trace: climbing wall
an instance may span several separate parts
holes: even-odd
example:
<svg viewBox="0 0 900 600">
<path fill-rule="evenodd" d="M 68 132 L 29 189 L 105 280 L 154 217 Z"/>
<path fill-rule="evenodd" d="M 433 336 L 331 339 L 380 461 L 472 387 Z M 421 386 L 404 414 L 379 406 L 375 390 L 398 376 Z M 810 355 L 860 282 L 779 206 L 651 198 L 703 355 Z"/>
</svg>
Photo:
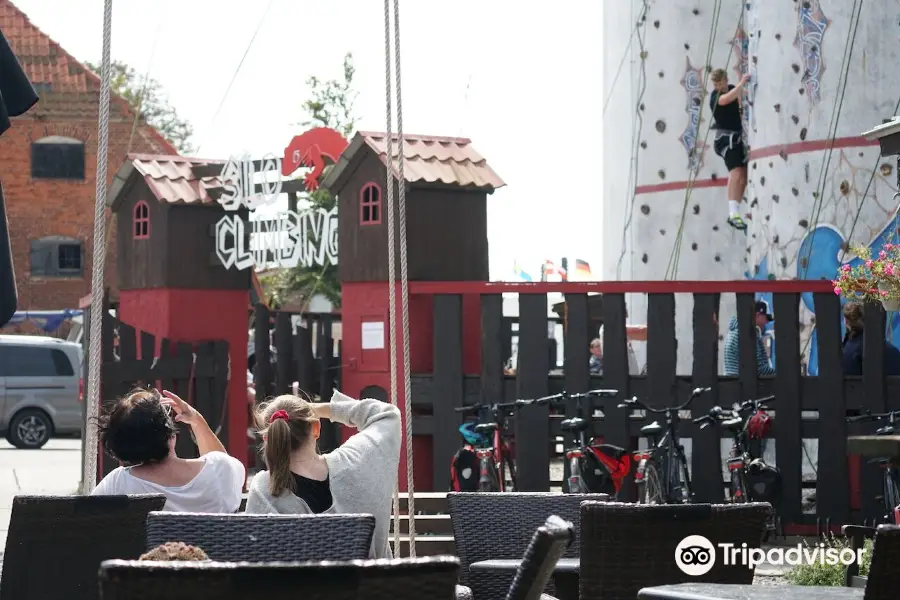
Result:
<svg viewBox="0 0 900 600">
<path fill-rule="evenodd" d="M 605 95 L 609 100 L 604 116 L 604 278 L 624 280 L 730 280 L 743 278 L 747 270 L 746 235 L 727 226 L 726 166 L 712 150 L 713 136 L 708 134 L 710 119 L 708 100 L 708 68 L 727 68 L 733 83 L 739 78 L 740 65 L 747 62 L 748 40 L 741 27 L 742 3 L 729 0 L 622 0 L 604 3 Z M 676 316 L 679 339 L 679 372 L 690 373 L 692 352 L 691 298 L 679 296 Z M 631 321 L 641 321 L 647 313 L 644 297 L 628 298 Z M 720 321 L 726 323 L 733 313 L 733 300 L 725 299 Z M 616 76 L 622 56 L 626 56 L 620 75 Z"/>
<path fill-rule="evenodd" d="M 896 0 L 863 1 L 857 24 L 855 0 L 807 0 L 785 1 L 754 0 L 747 4 L 746 24 L 753 84 L 751 89 L 750 134 L 751 154 L 747 195 L 752 212 L 747 251 L 750 262 L 750 278 L 831 278 L 841 262 L 855 258 L 845 254 L 846 244 L 879 246 L 893 236 L 897 173 L 894 159 L 879 159 L 879 149 L 858 136 L 895 114 L 900 96 L 900 80 L 894 72 L 898 52 L 900 5 Z M 814 317 L 811 297 L 805 297 L 801 311 L 807 360 L 815 373 Z M 852 54 L 844 59 L 851 42 Z"/>
</svg>

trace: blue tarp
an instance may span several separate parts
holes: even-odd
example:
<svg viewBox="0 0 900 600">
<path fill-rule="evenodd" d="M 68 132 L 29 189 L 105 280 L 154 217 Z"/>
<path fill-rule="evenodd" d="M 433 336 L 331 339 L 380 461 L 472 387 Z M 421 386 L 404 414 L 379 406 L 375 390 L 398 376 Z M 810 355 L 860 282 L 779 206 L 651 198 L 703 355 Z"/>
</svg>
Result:
<svg viewBox="0 0 900 600">
<path fill-rule="evenodd" d="M 59 328 L 62 323 L 75 317 L 83 314 L 83 310 L 70 309 L 66 309 L 61 311 L 21 311 L 15 312 L 8 325 L 12 325 L 28 321 L 36 325 L 46 332 L 52 332 Z"/>
</svg>

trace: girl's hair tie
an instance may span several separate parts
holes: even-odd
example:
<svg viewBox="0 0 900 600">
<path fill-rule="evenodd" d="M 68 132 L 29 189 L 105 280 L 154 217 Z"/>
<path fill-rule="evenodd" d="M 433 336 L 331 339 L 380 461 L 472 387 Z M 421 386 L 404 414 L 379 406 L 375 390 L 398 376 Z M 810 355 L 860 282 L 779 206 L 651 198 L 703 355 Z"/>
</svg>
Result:
<svg viewBox="0 0 900 600">
<path fill-rule="evenodd" d="M 277 420 L 283 420 L 287 422 L 290 420 L 289 414 L 285 410 L 281 409 L 283 410 L 278 410 L 274 412 L 270 418 L 270 424 Z"/>
</svg>

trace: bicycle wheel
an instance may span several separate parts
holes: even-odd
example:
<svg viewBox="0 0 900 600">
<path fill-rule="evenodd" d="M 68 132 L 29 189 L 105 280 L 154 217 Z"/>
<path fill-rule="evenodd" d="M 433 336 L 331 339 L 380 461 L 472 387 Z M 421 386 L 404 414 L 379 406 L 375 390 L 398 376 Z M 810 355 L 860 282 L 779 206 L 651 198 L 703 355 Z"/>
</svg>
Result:
<svg viewBox="0 0 900 600">
<path fill-rule="evenodd" d="M 894 523 L 894 512 L 900 503 L 900 489 L 898 489 L 898 484 L 896 480 L 896 470 L 892 468 L 884 470 L 884 482 L 883 486 L 884 494 L 884 504 L 886 511 L 886 523 Z"/>
<path fill-rule="evenodd" d="M 641 480 L 637 482 L 637 501 L 641 504 L 665 504 L 665 496 L 663 492 L 658 468 L 655 463 L 646 460 L 643 465 L 639 466 L 643 476 Z"/>
</svg>

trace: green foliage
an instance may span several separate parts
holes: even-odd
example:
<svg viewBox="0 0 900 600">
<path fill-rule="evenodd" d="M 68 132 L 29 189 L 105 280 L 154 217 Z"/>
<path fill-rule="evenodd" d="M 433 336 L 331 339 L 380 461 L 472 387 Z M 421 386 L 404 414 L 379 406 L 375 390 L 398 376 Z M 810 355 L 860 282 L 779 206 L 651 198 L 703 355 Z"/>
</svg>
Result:
<svg viewBox="0 0 900 600">
<path fill-rule="evenodd" d="M 348 139 L 354 134 L 357 119 L 353 111 L 357 95 L 353 86 L 355 70 L 351 53 L 344 56 L 343 75 L 340 79 L 323 80 L 314 76 L 308 78 L 306 82 L 310 90 L 310 97 L 301 104 L 306 119 L 298 124 L 305 130 L 316 127 L 326 127 L 336 130 Z M 324 266 L 299 266 L 289 269 L 278 269 L 270 271 L 260 276 L 260 283 L 268 293 L 270 305 L 280 306 L 299 299 L 305 306 L 315 294 L 323 294 L 337 309 L 341 302 L 338 266 L 328 263 Z M 321 188 L 298 199 L 300 207 L 333 209 L 337 202 L 325 189 Z"/>
<path fill-rule="evenodd" d="M 144 119 L 147 124 L 153 127 L 164 137 L 182 154 L 190 154 L 194 149 L 190 141 L 193 131 L 192 125 L 187 121 L 179 117 L 175 108 L 169 104 L 168 98 L 162 86 L 156 79 L 150 78 L 146 79 L 134 69 L 121 61 L 113 61 L 111 67 L 110 83 L 111 91 L 122 97 Z M 84 63 L 89 69 L 100 75 L 100 66 L 92 63 Z"/>
<path fill-rule="evenodd" d="M 785 573 L 785 577 L 791 585 L 818 586 L 829 586 L 838 587 L 843 586 L 845 567 L 839 563 L 835 565 L 813 563 L 795 566 Z M 873 540 L 865 540 L 865 552 L 860 566 L 859 575 L 864 576 L 868 575 L 873 547 Z M 826 548 L 833 548 L 839 550 L 849 547 L 849 540 L 832 536 L 824 541 Z"/>
</svg>

